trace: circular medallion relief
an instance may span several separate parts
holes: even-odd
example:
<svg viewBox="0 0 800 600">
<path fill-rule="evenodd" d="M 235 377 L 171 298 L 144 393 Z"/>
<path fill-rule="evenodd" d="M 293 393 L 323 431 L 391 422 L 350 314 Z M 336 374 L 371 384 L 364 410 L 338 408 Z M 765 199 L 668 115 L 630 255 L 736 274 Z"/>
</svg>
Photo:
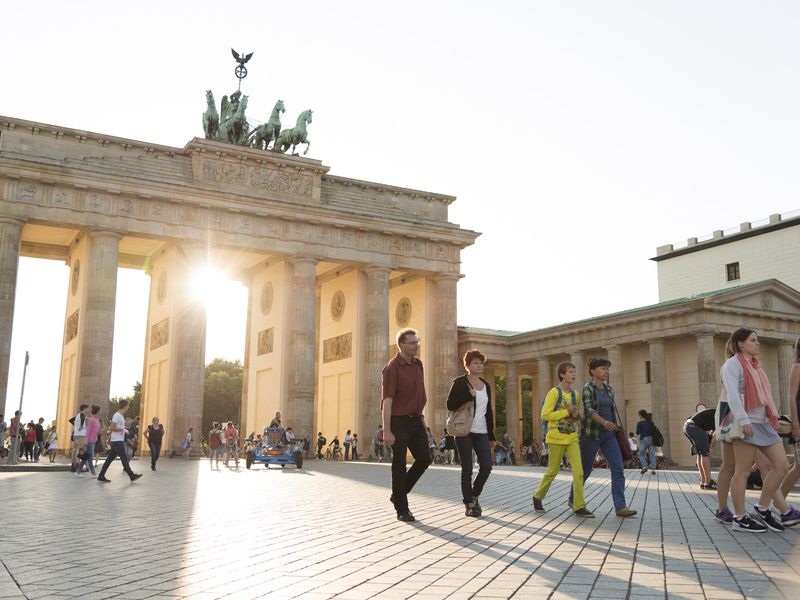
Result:
<svg viewBox="0 0 800 600">
<path fill-rule="evenodd" d="M 263 315 L 267 315 L 270 311 L 272 307 L 273 301 L 273 297 L 274 293 L 272 283 L 268 281 L 263 284 L 261 292 L 260 303 L 260 308 Z"/>
<path fill-rule="evenodd" d="M 401 327 L 407 326 L 410 321 L 412 310 L 411 302 L 406 296 L 398 302 L 396 309 L 396 318 L 397 324 Z"/>
<path fill-rule="evenodd" d="M 760 296 L 760 302 L 761 306 L 764 310 L 768 310 L 772 309 L 773 305 L 773 299 L 771 295 L 767 293 L 762 293 Z"/>
<path fill-rule="evenodd" d="M 71 292 L 73 296 L 77 293 L 79 281 L 80 273 L 80 261 L 76 260 L 73 265 L 72 269 L 71 282 Z"/>
<path fill-rule="evenodd" d="M 332 318 L 336 321 L 340 320 L 344 313 L 345 305 L 345 297 L 342 291 L 338 290 L 333 296 L 331 303 L 331 314 Z"/>
<path fill-rule="evenodd" d="M 159 304 L 163 304 L 166 297 L 167 289 L 167 276 L 166 272 L 162 272 L 159 277 L 157 291 L 157 299 Z"/>
</svg>

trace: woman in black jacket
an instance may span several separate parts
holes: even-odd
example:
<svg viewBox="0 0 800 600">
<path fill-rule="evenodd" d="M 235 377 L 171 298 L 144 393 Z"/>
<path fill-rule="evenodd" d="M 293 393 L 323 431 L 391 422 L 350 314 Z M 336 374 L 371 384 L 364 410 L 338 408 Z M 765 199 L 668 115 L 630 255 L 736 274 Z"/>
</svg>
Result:
<svg viewBox="0 0 800 600">
<path fill-rule="evenodd" d="M 480 377 L 484 367 L 485 355 L 474 348 L 465 353 L 463 361 L 468 373 L 453 380 L 448 396 L 447 409 L 455 412 L 467 402 L 472 402 L 474 407 L 474 417 L 469 432 L 464 436 L 455 437 L 461 465 L 461 484 L 463 501 L 465 505 L 465 515 L 480 518 L 482 511 L 478 499 L 491 472 L 492 466 L 491 452 L 495 440 L 493 415 L 491 401 L 491 385 Z M 480 470 L 472 482 L 473 450 L 477 456 Z"/>
</svg>

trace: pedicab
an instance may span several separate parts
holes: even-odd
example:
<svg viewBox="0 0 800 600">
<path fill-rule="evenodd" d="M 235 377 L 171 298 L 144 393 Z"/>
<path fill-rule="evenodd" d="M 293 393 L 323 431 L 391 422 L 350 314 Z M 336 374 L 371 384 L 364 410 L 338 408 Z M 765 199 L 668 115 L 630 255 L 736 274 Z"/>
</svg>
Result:
<svg viewBox="0 0 800 600">
<path fill-rule="evenodd" d="M 267 469 L 272 465 L 279 465 L 283 468 L 287 465 L 294 465 L 300 470 L 303 465 L 302 439 L 287 439 L 286 432 L 282 427 L 270 427 L 265 429 L 260 444 L 248 450 L 246 454 L 246 468 L 250 469 L 252 464 L 264 464 Z"/>
</svg>

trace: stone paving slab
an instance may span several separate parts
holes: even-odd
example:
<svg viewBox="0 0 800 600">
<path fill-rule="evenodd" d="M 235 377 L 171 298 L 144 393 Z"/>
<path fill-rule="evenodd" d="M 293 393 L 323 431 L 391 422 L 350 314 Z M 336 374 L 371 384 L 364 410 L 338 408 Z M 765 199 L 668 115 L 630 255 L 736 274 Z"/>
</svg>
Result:
<svg viewBox="0 0 800 600">
<path fill-rule="evenodd" d="M 667 471 L 654 476 L 627 471 L 627 499 L 639 516 L 621 520 L 613 512 L 608 471 L 595 471 L 586 488 L 587 504 L 598 518 L 581 520 L 565 506 L 571 480 L 569 473 L 560 473 L 544 502 L 549 511 L 535 514 L 530 499 L 544 472 L 540 467 L 496 467 L 480 499 L 485 515 L 478 520 L 462 515 L 458 467 L 434 466 L 423 476 L 410 498 L 417 523 L 398 523 L 389 502 L 390 472 L 387 464 L 307 462 L 304 469 L 210 469 L 206 461 L 161 460 L 158 469 L 131 485 L 116 464 L 109 472 L 110 485 L 60 472 L 0 472 L 2 531 L 0 538 L 0 599 L 105 598 L 278 599 L 327 599 L 608 598 L 725 598 L 796 598 L 800 585 L 800 527 L 780 534 L 736 534 L 712 518 L 716 494 L 700 491 L 695 472 Z M 146 461 L 134 461 L 134 468 L 146 469 Z M 748 503 L 756 502 L 757 494 L 748 491 Z M 789 499 L 800 505 L 796 492 Z"/>
</svg>

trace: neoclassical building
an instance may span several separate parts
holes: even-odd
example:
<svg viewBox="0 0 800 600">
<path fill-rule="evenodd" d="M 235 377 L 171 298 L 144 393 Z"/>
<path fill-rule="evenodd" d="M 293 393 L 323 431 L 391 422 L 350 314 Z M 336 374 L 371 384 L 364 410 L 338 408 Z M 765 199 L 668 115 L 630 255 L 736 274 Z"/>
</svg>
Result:
<svg viewBox="0 0 800 600">
<path fill-rule="evenodd" d="M 427 343 L 422 351 L 429 397 L 428 422 L 438 430 L 444 426 L 446 391 L 459 369 L 456 323 L 456 285 L 460 275 L 460 252 L 479 235 L 448 222 L 448 208 L 454 197 L 331 175 L 320 161 L 196 138 L 177 148 L 0 116 L 0 398 L 6 398 L 18 262 L 20 256 L 63 260 L 72 269 L 65 312 L 57 420 L 59 439 L 69 439 L 68 420 L 82 403 L 108 406 L 118 267 L 142 268 L 152 277 L 142 371 L 144 423 L 157 414 L 167 426 L 169 448 L 178 448 L 188 426 L 200 432 L 204 381 L 205 311 L 203 300 L 191 294 L 190 281 L 197 269 L 211 262 L 243 281 L 249 288 L 242 431 L 261 429 L 277 409 L 298 433 L 352 429 L 369 434 L 379 425 L 380 371 L 394 350 L 394 333 L 403 326 L 414 326 Z"/>
</svg>

